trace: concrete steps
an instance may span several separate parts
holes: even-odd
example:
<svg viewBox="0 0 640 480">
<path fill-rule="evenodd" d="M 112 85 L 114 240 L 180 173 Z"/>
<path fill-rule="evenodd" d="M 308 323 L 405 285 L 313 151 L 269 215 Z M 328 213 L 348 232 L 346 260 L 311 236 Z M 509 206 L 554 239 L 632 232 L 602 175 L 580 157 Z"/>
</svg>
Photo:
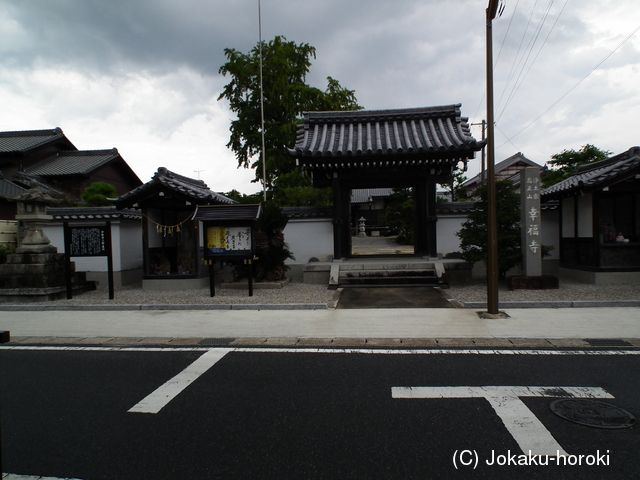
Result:
<svg viewBox="0 0 640 480">
<path fill-rule="evenodd" d="M 350 260 L 333 266 L 330 282 L 330 287 L 336 288 L 341 287 L 390 287 L 413 286 L 445 286 L 444 269 L 439 270 L 436 263 L 432 262 L 418 261 L 413 262 L 409 261 L 400 262 L 396 261 L 386 262 L 361 262 Z"/>
</svg>

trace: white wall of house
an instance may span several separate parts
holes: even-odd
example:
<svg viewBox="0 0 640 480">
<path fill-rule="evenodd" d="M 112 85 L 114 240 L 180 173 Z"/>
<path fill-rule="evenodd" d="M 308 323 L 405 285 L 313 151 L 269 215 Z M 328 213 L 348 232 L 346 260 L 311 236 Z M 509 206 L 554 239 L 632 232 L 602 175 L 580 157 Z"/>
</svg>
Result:
<svg viewBox="0 0 640 480">
<path fill-rule="evenodd" d="M 114 279 L 114 287 L 141 282 L 143 269 L 141 224 L 139 220 L 111 220 Z M 108 288 L 107 274 L 108 270 L 107 257 L 72 257 L 71 261 L 75 262 L 76 271 L 87 272 L 87 280 L 98 281 L 98 288 Z M 52 221 L 43 229 L 53 246 L 57 247 L 59 253 L 65 253 L 63 221 Z M 87 227 L 105 225 L 104 221 L 95 223 L 70 221 L 68 225 Z"/>
</svg>

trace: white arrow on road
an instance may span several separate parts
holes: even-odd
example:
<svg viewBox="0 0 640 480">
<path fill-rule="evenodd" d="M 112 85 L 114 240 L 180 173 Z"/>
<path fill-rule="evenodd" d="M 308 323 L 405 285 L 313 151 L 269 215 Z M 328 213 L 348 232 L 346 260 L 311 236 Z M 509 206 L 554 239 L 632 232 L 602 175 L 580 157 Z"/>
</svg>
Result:
<svg viewBox="0 0 640 480">
<path fill-rule="evenodd" d="M 428 387 L 392 387 L 392 398 L 415 399 L 484 398 L 488 401 L 525 454 L 540 455 L 568 455 L 546 428 L 522 401 L 519 397 L 550 397 L 573 398 L 615 398 L 601 387 L 564 387 L 552 386 L 544 387 L 522 386 L 448 386 Z"/>
</svg>

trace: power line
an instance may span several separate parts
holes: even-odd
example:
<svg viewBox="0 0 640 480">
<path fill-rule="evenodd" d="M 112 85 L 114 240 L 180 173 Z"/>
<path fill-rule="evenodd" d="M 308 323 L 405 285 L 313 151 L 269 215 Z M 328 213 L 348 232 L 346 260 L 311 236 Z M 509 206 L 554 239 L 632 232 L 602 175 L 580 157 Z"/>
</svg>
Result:
<svg viewBox="0 0 640 480">
<path fill-rule="evenodd" d="M 498 117 L 497 121 L 499 121 L 503 113 L 515 95 L 515 94 L 526 77 L 526 73 L 523 78 L 522 75 L 536 42 L 549 14 L 554 1 L 555 0 L 551 0 L 544 15 L 542 20 L 536 29 L 533 36 L 530 41 L 527 50 L 526 57 L 522 63 L 522 67 L 514 83 L 510 93 Z M 522 81 L 520 80 L 522 76 Z"/>
<path fill-rule="evenodd" d="M 510 97 L 505 106 L 501 112 L 500 118 L 504 112 L 504 110 L 511 101 L 513 97 L 517 92 L 524 82 L 530 71 L 533 65 L 536 61 L 542 50 L 546 44 L 549 38 L 565 8 L 569 0 L 565 0 L 564 4 L 554 23 L 549 31 L 536 55 L 530 65 L 521 81 L 518 85 L 516 89 Z"/>
<path fill-rule="evenodd" d="M 608 54 L 588 73 L 579 81 L 565 93 L 541 114 L 525 127 L 498 147 L 499 148 L 514 139 L 529 128 L 550 111 L 574 90 L 595 71 L 618 50 L 634 35 L 640 30 L 640 25 L 632 32 L 614 49 Z"/>
</svg>

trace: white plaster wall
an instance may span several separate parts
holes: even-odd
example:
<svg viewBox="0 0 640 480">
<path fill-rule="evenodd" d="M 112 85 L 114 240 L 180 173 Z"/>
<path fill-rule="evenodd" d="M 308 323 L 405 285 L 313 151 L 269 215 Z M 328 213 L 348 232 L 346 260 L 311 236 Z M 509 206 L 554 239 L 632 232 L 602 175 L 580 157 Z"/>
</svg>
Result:
<svg viewBox="0 0 640 480">
<path fill-rule="evenodd" d="M 443 256 L 453 252 L 460 252 L 460 238 L 455 235 L 460 230 L 467 217 L 463 215 L 439 215 L 437 225 L 437 249 Z M 542 210 L 541 236 L 541 242 L 545 245 L 550 245 L 554 247 L 550 255 L 544 259 L 559 259 L 559 247 L 560 243 L 559 238 L 559 211 L 554 211 Z"/>
<path fill-rule="evenodd" d="M 321 261 L 326 261 L 333 257 L 333 227 L 331 219 L 290 219 L 284 231 L 285 240 L 294 256 L 296 260 L 287 260 L 287 264 L 306 264 L 312 256 Z"/>
<path fill-rule="evenodd" d="M 463 215 L 439 215 L 436 225 L 437 231 L 437 252 L 445 256 L 449 253 L 460 252 L 460 239 L 455 234 L 460 230 L 462 225 L 467 219 L 467 217 Z"/>
<path fill-rule="evenodd" d="M 541 216 L 541 244 L 546 245 L 550 245 L 555 248 L 550 252 L 550 256 L 545 257 L 543 260 L 555 260 L 560 258 L 559 254 L 560 252 L 560 230 L 559 219 L 560 215 L 558 210 L 553 211 L 543 210 Z"/>
<path fill-rule="evenodd" d="M 142 225 L 137 221 L 122 222 L 118 231 L 118 238 L 113 238 L 114 250 L 114 258 L 117 243 L 119 250 L 119 257 L 121 264 L 121 270 L 143 269 L 143 242 Z M 115 269 L 115 257 L 114 259 L 114 271 Z"/>
</svg>

